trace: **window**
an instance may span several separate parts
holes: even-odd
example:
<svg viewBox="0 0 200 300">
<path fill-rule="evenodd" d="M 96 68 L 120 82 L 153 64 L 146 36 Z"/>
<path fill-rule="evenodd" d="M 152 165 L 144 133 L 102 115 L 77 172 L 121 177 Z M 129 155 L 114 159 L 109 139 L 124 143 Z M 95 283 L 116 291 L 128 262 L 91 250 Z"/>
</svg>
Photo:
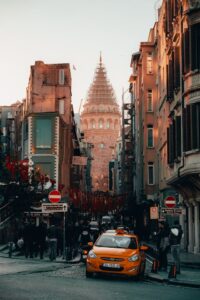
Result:
<svg viewBox="0 0 200 300">
<path fill-rule="evenodd" d="M 64 114 L 64 100 L 59 100 L 59 112 L 60 114 Z"/>
<path fill-rule="evenodd" d="M 152 148 L 154 146 L 153 139 L 153 126 L 152 125 L 148 125 L 147 132 L 148 137 L 147 146 L 148 148 Z"/>
<path fill-rule="evenodd" d="M 148 165 L 148 184 L 150 185 L 154 185 L 155 184 L 154 181 L 154 166 L 153 162 L 149 162 Z"/>
<path fill-rule="evenodd" d="M 93 128 L 97 127 L 95 125 L 95 121 L 93 119 L 91 122 L 91 128 L 95 129 Z"/>
<path fill-rule="evenodd" d="M 198 23 L 193 25 L 192 24 L 191 31 L 191 42 L 190 40 L 191 46 L 191 64 L 192 70 L 200 70 L 200 54 L 199 56 L 200 50 L 200 23 Z"/>
<path fill-rule="evenodd" d="M 105 148 L 105 144 L 104 143 L 100 143 L 99 146 L 100 149 L 104 149 Z"/>
<path fill-rule="evenodd" d="M 152 74 L 153 72 L 153 64 L 152 57 L 152 53 L 148 53 L 147 58 L 147 74 Z"/>
<path fill-rule="evenodd" d="M 106 126 L 107 129 L 110 128 L 110 121 L 108 120 L 107 119 Z"/>
<path fill-rule="evenodd" d="M 103 127 L 103 121 L 101 120 L 99 120 L 99 128 L 102 129 Z"/>
<path fill-rule="evenodd" d="M 46 149 L 44 148 L 51 148 L 52 144 L 52 121 L 53 120 L 45 118 L 47 119 L 38 118 L 37 120 L 36 118 L 36 140 L 35 138 L 36 148 Z"/>
<path fill-rule="evenodd" d="M 153 110 L 153 101 L 152 94 L 152 90 L 148 90 L 147 95 L 147 111 L 152 112 Z"/>
<path fill-rule="evenodd" d="M 59 72 L 59 85 L 64 85 L 65 81 L 65 78 L 64 69 L 60 69 Z"/>
</svg>

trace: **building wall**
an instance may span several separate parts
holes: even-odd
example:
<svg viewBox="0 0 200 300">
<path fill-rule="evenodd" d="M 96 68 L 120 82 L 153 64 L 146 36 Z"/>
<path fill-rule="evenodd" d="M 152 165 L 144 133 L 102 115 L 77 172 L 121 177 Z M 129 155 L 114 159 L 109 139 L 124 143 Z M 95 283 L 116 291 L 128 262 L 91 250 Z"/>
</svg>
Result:
<svg viewBox="0 0 200 300">
<path fill-rule="evenodd" d="M 158 11 L 158 18 L 156 36 L 156 44 L 151 45 L 153 50 L 156 55 L 155 68 L 156 77 L 152 77 L 152 81 L 147 83 L 145 75 L 144 52 L 152 36 L 152 29 L 150 32 L 148 43 L 141 43 L 139 54 L 132 57 L 133 79 L 133 83 L 137 101 L 136 110 L 136 130 L 137 144 L 136 153 L 137 167 L 140 188 L 144 187 L 144 194 L 152 192 L 147 187 L 145 191 L 146 174 L 145 176 L 145 165 L 147 161 L 153 157 L 153 153 L 158 159 L 157 177 L 158 179 L 158 188 L 153 191 L 159 195 L 160 207 L 164 207 L 164 199 L 169 195 L 175 196 L 176 200 L 176 207 L 181 208 L 183 213 L 186 210 L 186 217 L 182 212 L 181 216 L 175 213 L 171 216 L 160 213 L 160 216 L 172 221 L 178 217 L 184 230 L 183 246 L 190 251 L 195 252 L 199 252 L 200 246 L 200 223 L 199 219 L 200 193 L 200 181 L 199 177 L 200 169 L 200 121 L 200 59 L 199 55 L 200 47 L 200 1 L 174 0 L 163 0 L 161 6 Z M 142 104 L 145 100 L 145 84 L 150 84 L 157 94 L 156 101 L 156 112 L 153 118 L 158 130 L 154 133 L 158 136 L 155 152 L 150 153 L 145 147 L 146 135 L 145 124 L 151 122 L 151 118 L 145 115 L 145 106 Z M 144 169 L 142 174 L 142 162 L 144 165 Z M 141 196 L 137 190 L 137 197 Z"/>
<path fill-rule="evenodd" d="M 36 61 L 35 65 L 31 66 L 31 71 L 27 91 L 27 97 L 24 105 L 26 113 L 26 117 L 24 120 L 24 127 L 28 126 L 28 158 L 33 160 L 34 164 L 34 167 L 40 167 L 43 173 L 50 173 L 49 176 L 56 181 L 56 188 L 60 184 L 64 184 L 65 188 L 65 191 L 69 189 L 70 183 L 70 171 L 72 152 L 72 135 L 71 133 L 72 123 L 71 87 L 71 77 L 69 64 L 46 64 L 41 61 Z M 24 148 L 26 143 L 24 138 Z M 26 151 L 24 151 L 24 155 L 26 155 Z"/>
</svg>

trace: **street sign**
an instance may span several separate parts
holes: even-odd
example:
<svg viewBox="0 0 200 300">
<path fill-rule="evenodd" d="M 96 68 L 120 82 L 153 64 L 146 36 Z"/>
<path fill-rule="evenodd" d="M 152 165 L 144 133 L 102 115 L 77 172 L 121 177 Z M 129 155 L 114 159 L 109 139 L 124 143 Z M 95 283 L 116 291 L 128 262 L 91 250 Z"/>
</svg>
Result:
<svg viewBox="0 0 200 300">
<path fill-rule="evenodd" d="M 186 213 L 186 212 L 185 208 L 161 208 L 161 213 L 165 215 L 185 215 Z"/>
<path fill-rule="evenodd" d="M 167 196 L 164 201 L 165 206 L 168 208 L 172 208 L 176 206 L 176 198 L 173 196 Z"/>
<path fill-rule="evenodd" d="M 173 215 L 174 213 L 174 209 L 172 208 L 162 208 L 161 211 L 163 214 L 169 215 Z"/>
<path fill-rule="evenodd" d="M 53 203 L 54 204 L 48 203 L 42 203 L 42 211 L 43 215 L 45 213 L 52 213 L 63 212 L 67 212 L 67 210 L 68 208 L 66 203 L 57 203 L 59 204 Z"/>
<path fill-rule="evenodd" d="M 61 195 L 59 191 L 58 190 L 54 190 L 50 192 L 48 196 L 48 198 L 51 203 L 58 203 L 60 201 L 61 197 Z"/>
<path fill-rule="evenodd" d="M 150 207 L 150 219 L 158 219 L 159 217 L 158 211 L 158 207 Z"/>
</svg>

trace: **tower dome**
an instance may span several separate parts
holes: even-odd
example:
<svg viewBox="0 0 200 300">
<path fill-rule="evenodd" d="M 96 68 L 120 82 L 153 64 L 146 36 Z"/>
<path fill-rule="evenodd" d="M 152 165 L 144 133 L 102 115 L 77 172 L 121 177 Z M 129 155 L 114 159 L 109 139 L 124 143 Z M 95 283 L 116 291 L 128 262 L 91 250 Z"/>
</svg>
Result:
<svg viewBox="0 0 200 300">
<path fill-rule="evenodd" d="M 116 142 L 120 132 L 120 118 L 121 116 L 113 88 L 108 79 L 106 70 L 102 62 L 101 54 L 99 63 L 96 69 L 93 81 L 89 89 L 80 119 L 81 123 L 81 129 L 84 133 L 84 137 L 87 142 L 93 144 L 92 151 L 92 158 L 93 156 L 91 172 L 93 191 L 99 190 L 102 191 L 108 191 L 109 163 L 113 159 Z"/>
</svg>

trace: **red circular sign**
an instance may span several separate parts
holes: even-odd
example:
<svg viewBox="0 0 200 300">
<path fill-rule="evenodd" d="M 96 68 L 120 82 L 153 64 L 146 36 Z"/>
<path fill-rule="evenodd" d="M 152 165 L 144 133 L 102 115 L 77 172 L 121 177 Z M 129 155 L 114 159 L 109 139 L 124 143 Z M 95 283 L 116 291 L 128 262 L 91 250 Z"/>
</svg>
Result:
<svg viewBox="0 0 200 300">
<path fill-rule="evenodd" d="M 61 195 L 59 191 L 58 190 L 54 190 L 50 192 L 48 196 L 49 201 L 52 203 L 56 203 L 60 201 L 61 197 Z"/>
<path fill-rule="evenodd" d="M 173 196 L 167 196 L 164 201 L 165 206 L 169 208 L 172 208 L 176 206 L 176 198 Z"/>
</svg>

